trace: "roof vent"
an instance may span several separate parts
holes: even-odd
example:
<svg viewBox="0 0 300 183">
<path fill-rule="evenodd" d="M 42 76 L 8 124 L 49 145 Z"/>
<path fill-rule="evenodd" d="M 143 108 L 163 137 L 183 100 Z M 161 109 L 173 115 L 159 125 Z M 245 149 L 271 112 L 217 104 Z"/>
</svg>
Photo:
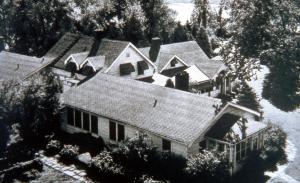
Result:
<svg viewBox="0 0 300 183">
<path fill-rule="evenodd" d="M 45 59 L 44 60 L 44 56 L 41 60 L 41 63 L 43 63 Z"/>
<path fill-rule="evenodd" d="M 157 104 L 157 99 L 155 99 L 154 103 L 153 108 L 155 108 Z"/>
<path fill-rule="evenodd" d="M 20 66 L 21 65 L 17 64 L 17 68 L 15 70 L 16 72 L 19 68 Z"/>
</svg>

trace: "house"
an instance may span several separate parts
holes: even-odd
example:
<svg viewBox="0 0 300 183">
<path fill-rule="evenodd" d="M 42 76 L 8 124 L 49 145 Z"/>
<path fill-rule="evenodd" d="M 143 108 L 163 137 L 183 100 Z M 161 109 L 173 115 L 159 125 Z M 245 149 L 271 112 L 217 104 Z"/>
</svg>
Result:
<svg viewBox="0 0 300 183">
<path fill-rule="evenodd" d="M 231 93 L 231 78 L 228 77 L 227 67 L 225 65 L 220 59 L 210 59 L 199 46 L 196 41 L 191 41 L 176 43 L 161 45 L 159 38 L 153 38 L 150 47 L 140 48 L 141 52 L 149 58 L 154 62 L 157 68 L 157 73 L 171 78 L 175 77 L 176 74 L 183 71 L 189 72 L 191 76 L 190 84 L 190 88 L 195 88 L 199 90 L 203 93 L 219 89 L 225 95 L 227 91 Z"/>
<path fill-rule="evenodd" d="M 81 35 L 66 33 L 49 51 L 44 57 L 48 57 L 55 58 L 52 66 L 52 71 L 58 75 L 63 82 L 66 90 L 73 86 L 90 78 L 98 72 L 106 73 L 107 74 L 139 80 L 150 80 L 157 67 L 131 43 L 126 41 L 120 41 Z"/>
<path fill-rule="evenodd" d="M 24 80 L 37 73 L 48 66 L 51 62 L 51 59 L 47 58 L 40 58 L 13 53 L 5 51 L 1 51 L 3 52 L 0 52 L 0 83 L 4 81 L 15 80 L 23 81 Z"/>
<path fill-rule="evenodd" d="M 267 128 L 267 125 L 255 121 L 253 117 L 261 115 L 257 112 L 233 103 L 222 104 L 221 100 L 160 86 L 121 77 L 101 73 L 97 73 L 94 77 L 80 85 L 74 87 L 62 94 L 61 99 L 64 106 L 64 114 L 62 125 L 62 129 L 70 133 L 90 133 L 96 137 L 102 137 L 105 142 L 110 143 L 117 143 L 127 138 L 133 137 L 136 133 L 142 131 L 147 133 L 151 138 L 160 151 L 165 151 L 172 152 L 187 157 L 198 152 L 204 148 L 213 149 L 225 153 L 232 165 L 232 172 L 237 170 L 242 159 L 246 158 L 251 151 L 259 149 L 263 147 L 264 137 L 264 132 Z M 239 128 L 242 124 L 245 128 Z"/>
</svg>

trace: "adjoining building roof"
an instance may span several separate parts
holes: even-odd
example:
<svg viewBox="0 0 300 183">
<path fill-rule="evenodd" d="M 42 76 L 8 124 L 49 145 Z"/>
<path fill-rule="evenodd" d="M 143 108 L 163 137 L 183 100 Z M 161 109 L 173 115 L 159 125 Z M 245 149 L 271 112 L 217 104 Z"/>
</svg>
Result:
<svg viewBox="0 0 300 183">
<path fill-rule="evenodd" d="M 59 60 L 55 63 L 55 66 L 56 68 L 65 69 L 65 65 L 64 63 L 65 61 L 70 55 L 85 52 L 90 52 L 90 51 L 92 48 L 94 43 L 94 39 L 93 37 L 85 36 L 81 36 L 77 35 L 79 38 L 78 37 L 76 41 L 75 39 L 75 43 L 70 43 L 71 41 L 69 41 L 65 48 L 63 49 L 65 49 L 64 53 L 60 53 L 64 56 L 60 56 Z M 60 41 L 56 44 L 59 48 Z M 65 39 L 65 37 L 61 38 L 64 39 Z M 69 48 L 68 47 L 68 45 L 70 45 Z M 67 47 L 68 49 L 66 52 Z M 74 39 L 71 40 L 73 41 Z"/>
<path fill-rule="evenodd" d="M 196 66 L 201 70 L 208 76 L 212 79 L 219 71 L 225 67 L 223 62 L 219 60 L 213 60 L 208 58 L 208 57 L 200 47 L 197 43 L 196 41 L 186 41 L 188 42 L 184 42 L 162 45 L 161 45 L 159 53 L 157 59 L 155 63 L 157 66 L 159 72 L 161 71 L 170 59 L 175 56 L 175 55 L 181 59 L 190 66 L 194 65 Z M 141 52 L 148 57 L 149 57 L 149 53 L 150 47 L 146 47 L 148 48 L 140 48 Z"/>
<path fill-rule="evenodd" d="M 42 58 L 27 56 L 19 54 L 2 51 L 0 54 L 0 82 L 2 81 L 18 79 L 22 80 L 25 79 L 33 74 L 37 72 L 46 66 L 51 63 L 52 59 L 44 57 Z"/>
<path fill-rule="evenodd" d="M 214 106 L 221 104 L 221 100 L 217 99 L 201 96 L 178 90 L 172 89 L 138 81 L 123 78 L 100 73 L 78 87 L 74 87 L 62 95 L 62 100 L 63 104 L 94 113 L 95 114 L 119 121 L 153 133 L 179 142 L 187 145 L 197 139 L 200 133 L 205 131 L 211 124 L 216 115 Z"/>
<path fill-rule="evenodd" d="M 105 38 L 101 40 L 97 40 L 93 37 L 69 33 L 66 33 L 48 52 L 45 57 L 51 57 L 56 59 L 56 63 L 54 65 L 55 68 L 65 69 L 65 65 L 64 63 L 67 58 L 72 55 L 75 56 L 79 53 L 87 52 L 90 61 L 93 62 L 93 65 L 99 68 L 99 67 L 108 68 L 115 60 L 127 46 L 130 42 L 124 41 L 111 40 Z M 103 65 L 103 59 L 106 59 Z M 100 45 L 95 43 L 100 42 Z M 84 61 L 81 62 L 77 64 L 83 63 Z M 80 53 L 79 56 L 83 56 Z M 96 63 L 98 61 L 101 63 Z"/>
</svg>

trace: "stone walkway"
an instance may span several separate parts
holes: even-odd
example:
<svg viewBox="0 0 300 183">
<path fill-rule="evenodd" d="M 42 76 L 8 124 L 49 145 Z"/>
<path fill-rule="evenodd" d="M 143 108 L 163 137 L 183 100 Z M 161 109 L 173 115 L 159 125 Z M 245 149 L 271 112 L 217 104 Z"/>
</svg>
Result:
<svg viewBox="0 0 300 183">
<path fill-rule="evenodd" d="M 73 165 L 67 166 L 62 164 L 58 162 L 58 160 L 52 157 L 47 157 L 43 155 L 40 155 L 40 160 L 46 165 L 52 168 L 69 176 L 75 179 L 76 180 L 83 182 L 92 182 L 87 180 L 85 171 L 83 170 L 79 170 Z"/>
</svg>

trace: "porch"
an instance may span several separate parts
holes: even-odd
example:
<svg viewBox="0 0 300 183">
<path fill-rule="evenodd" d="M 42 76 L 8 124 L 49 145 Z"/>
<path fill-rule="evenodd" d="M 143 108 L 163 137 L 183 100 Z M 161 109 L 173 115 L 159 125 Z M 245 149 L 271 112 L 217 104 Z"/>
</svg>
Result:
<svg viewBox="0 0 300 183">
<path fill-rule="evenodd" d="M 269 127 L 269 126 L 260 122 L 252 121 L 247 121 L 243 129 L 239 123 L 242 122 L 241 119 L 233 125 L 226 135 L 222 138 L 215 137 L 211 136 L 206 136 L 204 141 L 201 142 L 200 147 L 208 150 L 213 151 L 220 153 L 224 153 L 224 155 L 228 161 L 231 166 L 230 169 L 230 174 L 234 173 L 239 170 L 242 166 L 245 159 L 254 152 L 260 151 L 264 146 L 264 136 L 265 132 Z"/>
</svg>

